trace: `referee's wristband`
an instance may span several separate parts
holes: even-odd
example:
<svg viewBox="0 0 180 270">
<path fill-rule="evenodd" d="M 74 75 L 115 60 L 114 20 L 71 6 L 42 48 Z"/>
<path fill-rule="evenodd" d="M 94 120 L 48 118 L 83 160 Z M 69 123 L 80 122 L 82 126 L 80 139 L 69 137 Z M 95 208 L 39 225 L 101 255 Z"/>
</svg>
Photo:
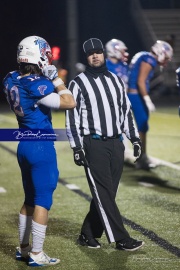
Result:
<svg viewBox="0 0 180 270">
<path fill-rule="evenodd" d="M 53 84 L 55 88 L 59 86 L 64 84 L 64 83 L 61 78 L 59 78 L 57 79 L 52 81 Z"/>
<path fill-rule="evenodd" d="M 67 89 L 66 90 L 62 90 L 58 91 L 58 95 L 60 96 L 64 94 L 67 94 L 72 95 L 71 91 Z"/>
</svg>

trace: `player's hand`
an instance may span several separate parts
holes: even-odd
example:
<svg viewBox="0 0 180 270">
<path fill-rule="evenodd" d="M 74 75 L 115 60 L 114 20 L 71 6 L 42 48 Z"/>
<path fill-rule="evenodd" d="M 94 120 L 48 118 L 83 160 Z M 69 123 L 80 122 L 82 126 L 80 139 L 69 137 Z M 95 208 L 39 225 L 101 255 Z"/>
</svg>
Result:
<svg viewBox="0 0 180 270">
<path fill-rule="evenodd" d="M 133 143 L 133 147 L 134 153 L 133 153 L 135 158 L 136 158 L 135 162 L 139 160 L 141 158 L 142 152 L 142 146 L 140 141 L 137 141 Z"/>
<path fill-rule="evenodd" d="M 73 147 L 74 155 L 74 161 L 76 165 L 81 166 L 88 166 L 86 167 L 90 166 L 88 164 L 88 162 L 85 157 L 85 153 L 83 149 L 80 147 L 75 147 L 74 149 Z"/>
<path fill-rule="evenodd" d="M 143 96 L 144 100 L 149 111 L 150 112 L 154 112 L 156 110 L 155 106 L 151 100 L 152 99 L 148 96 L 150 95 L 147 95 Z"/>
<path fill-rule="evenodd" d="M 53 65 L 51 65 L 43 67 L 42 71 L 43 75 L 47 77 L 52 80 L 53 80 L 58 77 L 58 72 L 57 68 Z"/>
<path fill-rule="evenodd" d="M 176 71 L 176 84 L 180 89 L 180 66 Z"/>
</svg>

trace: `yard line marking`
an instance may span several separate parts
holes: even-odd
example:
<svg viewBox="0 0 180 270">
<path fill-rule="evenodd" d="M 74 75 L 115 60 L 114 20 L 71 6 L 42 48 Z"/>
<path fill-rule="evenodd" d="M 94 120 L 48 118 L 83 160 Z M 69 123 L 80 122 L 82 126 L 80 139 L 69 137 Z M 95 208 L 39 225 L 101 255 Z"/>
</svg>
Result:
<svg viewBox="0 0 180 270">
<path fill-rule="evenodd" d="M 91 201 L 92 197 L 85 193 L 79 189 L 77 190 L 71 190 L 76 193 L 87 200 L 87 201 Z M 65 186 L 69 185 L 67 184 L 69 183 L 64 180 L 65 179 L 59 178 L 58 181 L 59 183 Z"/>
<path fill-rule="evenodd" d="M 80 190 L 80 189 L 77 185 L 73 184 L 66 184 L 66 187 L 71 190 Z"/>
<path fill-rule="evenodd" d="M 169 167 L 173 169 L 180 170 L 180 166 L 167 161 L 162 160 L 157 158 L 151 157 L 150 157 L 152 161 L 156 164 L 158 165 L 156 166 L 161 165 L 163 165 Z"/>
<path fill-rule="evenodd" d="M 1 144 L 0 143 L 0 147 L 5 150 L 11 154 L 12 154 L 16 156 L 17 156 L 15 151 L 13 150 L 12 150 L 6 146 Z"/>
<path fill-rule="evenodd" d="M 0 188 L 0 193 L 6 193 L 7 192 L 5 188 L 1 187 Z"/>
<path fill-rule="evenodd" d="M 140 232 L 141 233 L 145 236 L 149 238 L 150 240 L 154 242 L 159 246 L 173 254 L 178 257 L 180 257 L 180 248 L 174 246 L 164 239 L 160 237 L 155 233 L 154 232 L 144 228 L 138 224 L 135 223 L 130 220 L 123 217 L 123 220 L 125 224 L 129 226 L 133 229 Z"/>
<path fill-rule="evenodd" d="M 180 166 L 176 164 L 174 164 L 170 162 L 160 159 L 150 156 L 149 157 L 152 162 L 153 163 L 157 166 L 161 166 L 160 165 L 169 167 L 173 169 L 180 170 Z M 135 160 L 133 156 L 133 151 L 129 151 L 129 153 L 127 157 L 127 161 L 125 160 L 126 163 L 128 164 L 128 163 L 134 166 L 135 166 L 134 161 Z"/>
<path fill-rule="evenodd" d="M 141 185 L 145 187 L 154 187 L 156 185 L 149 183 L 143 182 L 139 182 L 139 185 Z"/>
</svg>

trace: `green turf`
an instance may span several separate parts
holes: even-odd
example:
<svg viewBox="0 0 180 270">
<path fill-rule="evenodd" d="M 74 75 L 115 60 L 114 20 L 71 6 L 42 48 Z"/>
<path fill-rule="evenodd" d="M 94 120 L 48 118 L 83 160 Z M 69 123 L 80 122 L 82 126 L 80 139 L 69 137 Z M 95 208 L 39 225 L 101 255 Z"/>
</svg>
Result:
<svg viewBox="0 0 180 270">
<path fill-rule="evenodd" d="M 146 244 L 143 248 L 136 252 L 131 252 L 116 251 L 113 244 L 109 245 L 104 234 L 100 241 L 102 244 L 102 248 L 98 250 L 93 250 L 77 246 L 76 241 L 83 219 L 87 212 L 89 207 L 89 201 L 70 190 L 65 186 L 59 184 L 54 194 L 54 203 L 49 215 L 49 221 L 44 249 L 50 256 L 59 257 L 62 263 L 51 268 L 53 269 L 76 270 L 117 270 L 179 270 L 179 258 L 170 252 L 154 242 L 140 232 L 126 225 L 126 227 L 132 237 L 144 240 Z M 163 166 L 158 167 L 150 171 L 135 170 L 133 167 L 125 166 L 119 189 L 117 196 L 117 203 L 123 216 L 127 219 L 154 233 L 175 247 L 180 248 L 180 244 L 179 226 L 180 220 L 179 216 L 180 210 L 179 198 L 180 184 L 180 171 Z M 21 270 L 30 269 L 22 262 L 16 262 L 14 258 L 15 248 L 18 244 L 18 234 L 17 230 L 18 218 L 18 212 L 23 201 L 23 193 L 20 174 L 15 155 L 17 144 L 16 142 L 0 142 L 0 187 L 4 187 L 7 191 L 6 193 L 0 193 L 0 199 L 1 207 L 0 214 L 1 218 L 0 225 L 0 270 Z M 179 162 L 180 133 L 178 123 L 179 119 L 172 109 L 170 113 L 159 111 L 153 114 L 150 121 L 151 128 L 148 137 L 148 152 L 153 156 L 177 163 Z M 58 159 L 58 163 L 62 178 L 68 183 L 75 184 L 85 193 L 90 195 L 83 169 L 84 168 L 74 165 L 71 149 L 68 142 L 55 142 Z M 59 113 L 55 112 L 53 115 L 54 119 L 54 126 L 57 128 L 64 128 L 64 113 Z M 0 116 L 0 128 L 16 126 L 12 120 L 3 120 Z M 1 147 L 3 146 L 13 151 L 11 153 Z M 8 117 L 12 117 L 11 113 L 8 113 Z"/>
<path fill-rule="evenodd" d="M 180 165 L 180 156 L 176 154 L 180 152 L 180 119 L 177 113 L 175 114 L 171 114 L 167 112 L 166 113 L 160 112 L 159 111 L 151 115 L 149 124 L 150 126 L 150 130 L 147 136 L 147 140 L 148 152 L 149 154 L 157 157 L 158 158 L 175 163 L 179 163 Z"/>
</svg>

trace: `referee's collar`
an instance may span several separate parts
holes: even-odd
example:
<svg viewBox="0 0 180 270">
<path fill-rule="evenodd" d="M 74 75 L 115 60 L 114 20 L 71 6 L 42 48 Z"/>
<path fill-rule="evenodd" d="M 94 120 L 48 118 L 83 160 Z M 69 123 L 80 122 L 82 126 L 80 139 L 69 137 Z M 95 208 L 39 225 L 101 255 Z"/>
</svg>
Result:
<svg viewBox="0 0 180 270">
<path fill-rule="evenodd" d="M 96 68 L 90 67 L 92 66 L 87 65 L 86 68 L 85 72 L 88 74 L 89 74 L 93 77 L 96 78 L 101 75 L 105 75 L 105 76 L 109 77 L 109 73 L 107 68 L 106 66 L 106 62 L 103 66 Z"/>
</svg>

